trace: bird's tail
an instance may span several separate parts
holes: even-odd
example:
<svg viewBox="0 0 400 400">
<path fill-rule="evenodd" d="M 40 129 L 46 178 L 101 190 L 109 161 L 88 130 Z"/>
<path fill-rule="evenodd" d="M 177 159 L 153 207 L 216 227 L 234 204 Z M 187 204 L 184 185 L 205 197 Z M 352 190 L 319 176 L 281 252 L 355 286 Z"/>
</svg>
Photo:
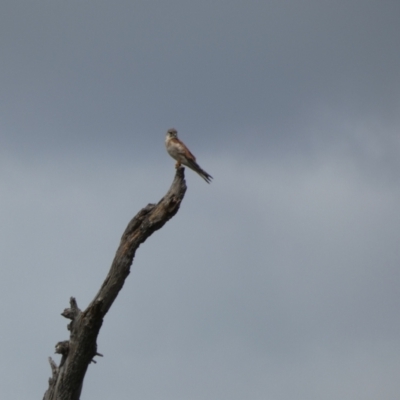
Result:
<svg viewBox="0 0 400 400">
<path fill-rule="evenodd" d="M 211 181 L 213 178 L 212 176 L 205 171 L 195 162 L 190 162 L 190 167 L 202 177 L 207 183 L 211 183 Z"/>
<path fill-rule="evenodd" d="M 212 176 L 205 171 L 201 169 L 201 171 L 198 171 L 198 173 L 207 183 L 211 183 L 211 182 L 213 178 Z"/>
</svg>

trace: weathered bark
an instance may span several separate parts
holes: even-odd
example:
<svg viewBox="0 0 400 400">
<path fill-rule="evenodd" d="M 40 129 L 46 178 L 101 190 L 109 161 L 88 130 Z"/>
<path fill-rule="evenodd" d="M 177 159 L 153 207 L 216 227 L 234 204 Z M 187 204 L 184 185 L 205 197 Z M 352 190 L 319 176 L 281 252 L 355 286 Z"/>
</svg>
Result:
<svg viewBox="0 0 400 400">
<path fill-rule="evenodd" d="M 179 168 L 176 172 L 175 178 L 167 194 L 156 204 L 149 204 L 144 208 L 131 220 L 122 236 L 120 243 L 108 274 L 99 291 L 84 312 L 79 309 L 75 298 L 70 298 L 70 307 L 64 310 L 61 315 L 71 320 L 68 329 L 70 333 L 69 341 L 59 342 L 56 346 L 56 353 L 63 354 L 59 366 L 49 357 L 49 361 L 52 371 L 52 376 L 49 380 L 49 386 L 42 400 L 79 400 L 85 374 L 90 363 L 95 362 L 93 358 L 97 355 L 101 356 L 97 351 L 96 340 L 106 314 L 112 305 L 130 272 L 130 268 L 137 249 L 152 233 L 159 229 L 171 218 L 177 213 L 186 191 L 186 184 L 184 178 L 184 168 Z"/>
</svg>

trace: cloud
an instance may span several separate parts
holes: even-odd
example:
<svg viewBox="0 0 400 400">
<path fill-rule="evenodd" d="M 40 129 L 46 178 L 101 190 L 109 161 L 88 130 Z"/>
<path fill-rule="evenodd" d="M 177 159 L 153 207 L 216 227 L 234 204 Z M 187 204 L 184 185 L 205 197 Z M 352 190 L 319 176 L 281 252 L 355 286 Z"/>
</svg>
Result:
<svg viewBox="0 0 400 400">
<path fill-rule="evenodd" d="M 83 397 L 96 399 L 133 397 L 187 399 L 219 398 L 335 399 L 394 398 L 400 391 L 393 374 L 399 363 L 398 321 L 399 163 L 399 98 L 398 5 L 394 2 L 291 2 L 203 2 L 198 4 L 176 1 L 122 2 L 5 3 L 0 19 L 0 36 L 2 45 L 0 143 L 1 292 L 3 329 L 3 397 L 32 398 L 32 392 L 44 393 L 50 370 L 46 360 L 56 342 L 67 338 L 66 322 L 58 317 L 73 294 L 82 308 L 92 299 L 107 272 L 125 225 L 146 203 L 158 201 L 168 188 L 174 173 L 173 162 L 164 151 L 164 132 L 174 125 L 201 165 L 216 178 L 209 186 L 190 170 L 186 172 L 189 188 L 179 213 L 140 247 L 127 282 L 106 319 L 99 338 L 99 350 L 106 356 L 88 370 Z M 24 388 L 16 383 L 24 375 Z"/>
</svg>

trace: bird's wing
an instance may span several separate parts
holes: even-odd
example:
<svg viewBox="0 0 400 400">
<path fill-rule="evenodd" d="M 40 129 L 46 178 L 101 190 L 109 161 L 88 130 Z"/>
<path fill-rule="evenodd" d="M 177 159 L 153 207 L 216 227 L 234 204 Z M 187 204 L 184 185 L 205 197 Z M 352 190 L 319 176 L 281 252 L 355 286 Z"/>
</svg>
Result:
<svg viewBox="0 0 400 400">
<path fill-rule="evenodd" d="M 185 157 L 189 160 L 196 162 L 196 158 L 195 157 L 186 146 L 184 143 L 177 138 L 174 138 L 170 140 L 172 141 L 174 145 L 178 147 L 181 153 L 183 153 Z"/>
</svg>

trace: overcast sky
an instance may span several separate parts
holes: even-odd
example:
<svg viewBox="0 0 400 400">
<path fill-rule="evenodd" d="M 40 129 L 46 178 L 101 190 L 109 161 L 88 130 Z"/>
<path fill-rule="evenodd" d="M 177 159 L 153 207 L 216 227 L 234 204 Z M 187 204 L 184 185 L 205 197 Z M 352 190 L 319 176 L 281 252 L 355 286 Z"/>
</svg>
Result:
<svg viewBox="0 0 400 400">
<path fill-rule="evenodd" d="M 105 355 L 88 368 L 81 400 L 137 399 L 154 400 L 394 400 L 400 398 L 400 269 L 400 2 L 396 0 L 298 1 L 294 0 L 202 1 L 3 0 L 0 11 L 0 292 L 2 329 L 0 398 L 21 400 L 42 399 L 51 371 L 46 357 L 53 356 L 55 343 L 68 338 L 67 320 L 59 316 L 73 295 L 83 310 L 96 294 L 108 270 L 126 224 L 145 204 L 161 199 L 175 176 L 174 163 L 164 149 L 164 133 L 173 126 L 214 181 L 210 186 L 191 170 L 186 171 L 188 190 L 179 213 L 140 247 L 124 288 L 105 319 L 98 341 L 98 350 Z"/>
</svg>

